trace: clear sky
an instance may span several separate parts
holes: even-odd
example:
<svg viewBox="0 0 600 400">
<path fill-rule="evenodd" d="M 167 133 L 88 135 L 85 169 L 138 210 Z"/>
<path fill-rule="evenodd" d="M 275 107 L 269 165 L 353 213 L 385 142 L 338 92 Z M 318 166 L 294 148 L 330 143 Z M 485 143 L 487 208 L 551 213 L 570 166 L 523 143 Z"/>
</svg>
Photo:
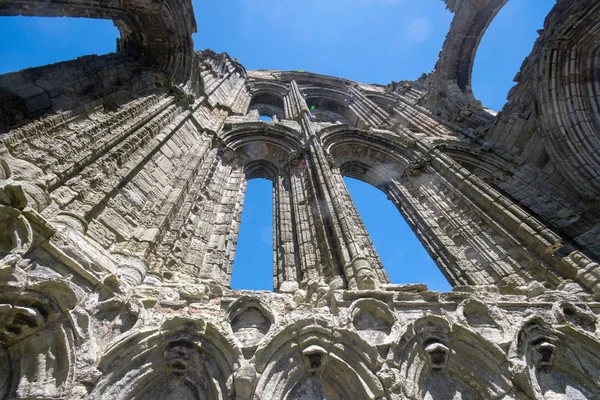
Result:
<svg viewBox="0 0 600 400">
<path fill-rule="evenodd" d="M 393 80 L 414 79 L 434 68 L 452 17 L 442 0 L 231 0 L 207 1 L 194 0 L 194 7 L 198 28 L 193 40 L 197 49 L 210 48 L 218 52 L 225 51 L 238 58 L 247 69 L 267 69 L 300 70 L 342 77 L 366 83 L 386 84 Z M 118 31 L 110 21 L 63 18 L 2 17 L 0 24 L 0 73 L 72 59 L 86 54 L 102 54 L 114 51 Z M 486 32 L 476 56 L 472 84 L 475 95 L 488 108 L 500 110 L 522 62 L 529 53 L 547 14 L 556 0 L 509 0 Z M 431 289 L 448 290 L 448 285 L 385 195 L 361 182 L 345 179 L 351 194 L 362 216 L 393 283 L 425 282 Z M 272 289 L 271 196 L 271 182 L 253 179 L 249 184 L 232 287 Z"/>
</svg>

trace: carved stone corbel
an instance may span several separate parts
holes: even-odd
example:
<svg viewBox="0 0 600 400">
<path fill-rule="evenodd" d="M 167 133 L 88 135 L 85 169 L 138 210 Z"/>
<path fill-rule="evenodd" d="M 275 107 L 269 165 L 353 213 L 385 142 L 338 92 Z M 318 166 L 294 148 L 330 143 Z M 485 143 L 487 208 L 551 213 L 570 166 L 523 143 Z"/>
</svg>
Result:
<svg viewBox="0 0 600 400">
<path fill-rule="evenodd" d="M 23 211 L 27 205 L 27 199 L 21 185 L 14 181 L 10 180 L 0 181 L 0 263 L 5 264 L 13 265 L 20 260 L 25 253 L 29 250 L 33 242 L 33 230 Z"/>
</svg>

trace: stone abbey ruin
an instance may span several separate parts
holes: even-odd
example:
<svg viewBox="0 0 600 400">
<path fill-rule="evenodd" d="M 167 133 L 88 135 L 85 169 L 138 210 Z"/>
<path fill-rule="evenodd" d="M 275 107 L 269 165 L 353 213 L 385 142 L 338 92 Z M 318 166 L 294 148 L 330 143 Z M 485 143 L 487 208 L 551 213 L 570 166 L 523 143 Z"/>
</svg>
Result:
<svg viewBox="0 0 600 400">
<path fill-rule="evenodd" d="M 471 92 L 471 72 L 477 47 L 488 25 L 507 0 L 445 0 L 454 18 L 434 71 L 417 80 L 373 86 L 307 72 L 248 71 L 227 54 L 193 50 L 194 16 L 190 0 L 0 0 L 0 15 L 93 17 L 113 20 L 121 32 L 116 52 L 0 75 L 0 398 L 9 399 L 465 399 L 600 399 L 600 0 L 558 0 L 519 74 L 504 109 L 496 115 L 484 109 Z M 430 292 L 425 285 L 391 285 L 341 177 L 357 178 L 384 191 L 418 236 L 454 289 L 448 293 Z M 247 180 L 265 177 L 273 182 L 274 228 L 273 292 L 231 291 L 229 286 Z M 272 115 L 273 122 L 259 121 L 259 115 Z"/>
</svg>

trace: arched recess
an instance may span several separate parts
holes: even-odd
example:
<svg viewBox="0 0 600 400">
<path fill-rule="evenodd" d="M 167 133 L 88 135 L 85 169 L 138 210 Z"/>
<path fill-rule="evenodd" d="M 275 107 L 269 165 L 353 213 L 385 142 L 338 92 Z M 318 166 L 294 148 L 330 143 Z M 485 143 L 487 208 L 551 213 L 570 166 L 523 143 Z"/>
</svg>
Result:
<svg viewBox="0 0 600 400">
<path fill-rule="evenodd" d="M 121 33 L 120 48 L 143 58 L 144 63 L 160 71 L 167 71 L 172 74 L 174 82 L 179 83 L 187 82 L 191 87 L 198 84 L 189 81 L 191 76 L 198 70 L 192 63 L 196 56 L 193 51 L 192 33 L 197 30 L 191 2 L 184 2 L 177 0 L 142 4 L 129 2 L 123 2 L 118 4 L 86 3 L 75 1 L 38 1 L 21 0 L 17 1 L 1 1 L 0 15 L 51 16 L 83 17 L 114 20 Z"/>
<path fill-rule="evenodd" d="M 257 110 L 260 115 L 266 115 L 272 117 L 270 118 L 284 119 L 284 106 L 283 99 L 272 94 L 266 93 L 262 93 L 253 96 L 250 102 L 249 106 L 248 111 Z"/>
<path fill-rule="evenodd" d="M 493 19 L 483 35 L 476 51 L 472 69 L 472 88 L 475 98 L 481 101 L 485 107 L 499 112 L 505 103 L 510 88 L 515 85 L 515 77 L 519 72 L 524 60 L 530 53 L 534 43 L 539 35 L 538 30 L 543 27 L 544 20 L 551 8 L 556 4 L 556 0 L 541 0 L 536 3 L 531 3 L 516 1 L 508 1 Z"/>
<path fill-rule="evenodd" d="M 490 23 L 508 0 L 494 0 L 472 1 L 446 0 L 446 6 L 455 14 L 448 34 L 444 44 L 434 71 L 428 79 L 427 94 L 423 98 L 422 103 L 433 112 L 449 120 L 458 119 L 469 126 L 474 127 L 490 122 L 493 116 L 485 111 L 480 104 L 474 97 L 471 86 L 472 73 L 475 55 L 481 39 Z M 470 111 L 461 113 L 464 108 Z"/>
<path fill-rule="evenodd" d="M 348 120 L 347 108 L 342 104 L 332 100 L 324 98 L 309 98 L 306 99 L 307 105 L 311 111 L 312 120 L 318 122 L 326 122 L 336 124 L 340 123 L 347 124 L 351 124 L 349 118 Z"/>
<path fill-rule="evenodd" d="M 237 340 L 238 347 L 241 348 L 246 359 L 250 359 L 253 355 L 259 345 L 262 343 L 272 330 L 272 326 L 276 325 L 275 315 L 264 301 L 257 297 L 243 296 L 232 302 L 228 309 L 228 318 L 233 334 Z"/>
<path fill-rule="evenodd" d="M 302 398 L 311 399 L 352 399 L 363 400 L 383 397 L 385 393 L 381 383 L 373 371 L 377 370 L 377 360 L 378 354 L 375 348 L 368 345 L 355 333 L 344 329 L 336 329 L 334 333 L 329 321 L 313 318 L 306 320 L 301 320 L 276 333 L 268 343 L 258 348 L 252 361 L 260 375 L 254 394 L 256 400 L 277 400 Z"/>
<path fill-rule="evenodd" d="M 316 86 L 307 86 L 300 88 L 303 94 L 309 107 L 313 111 L 319 111 L 318 106 L 323 113 L 313 117 L 321 115 L 323 120 L 316 119 L 320 122 L 333 122 L 337 116 L 343 116 L 349 125 L 359 129 L 376 128 L 387 123 L 390 115 L 390 107 L 382 107 L 365 94 L 356 84 L 348 83 L 341 88 L 323 87 L 322 85 Z M 342 119 L 339 122 L 345 123 Z"/>
<path fill-rule="evenodd" d="M 248 86 L 252 97 L 249 104 L 248 111 L 257 110 L 260 115 L 266 115 L 281 120 L 287 117 L 284 103 L 284 99 L 288 92 L 288 88 L 284 85 L 278 83 L 258 80 L 251 80 Z"/>
<path fill-rule="evenodd" d="M 521 386 L 528 389 L 530 397 L 558 399 L 575 399 L 580 400 L 592 398 L 600 392 L 600 382 L 598 378 L 600 371 L 600 344 L 595 336 L 588 333 L 577 324 L 569 322 L 554 326 L 549 325 L 541 316 L 534 316 L 525 321 L 513 343 L 510 354 L 516 364 L 520 366 L 523 372 L 519 377 Z M 572 315 L 585 314 L 585 312 L 577 311 L 578 307 L 570 305 L 567 312 Z M 595 325 L 595 319 L 587 319 L 594 314 L 589 313 L 583 320 L 584 324 L 590 324 Z M 560 314 L 564 316 L 565 311 L 561 309 Z"/>
<path fill-rule="evenodd" d="M 225 400 L 234 395 L 226 385 L 234 373 L 234 366 L 242 357 L 241 351 L 233 345 L 233 339 L 222 335 L 219 328 L 202 320 L 180 317 L 176 317 L 166 320 L 158 327 L 133 331 L 110 345 L 102 356 L 98 368 L 103 375 L 90 396 L 91 399 L 113 399 L 117 398 L 142 399 L 158 396 L 162 398 L 193 400 Z"/>
<path fill-rule="evenodd" d="M 396 206 L 448 280 L 453 285 L 496 285 L 502 290 L 511 291 L 537 280 L 550 287 L 555 287 L 559 280 L 548 273 L 549 266 L 539 267 L 540 258 L 532 262 L 537 255 L 521 245 L 520 241 L 508 234 L 498 219 L 477 203 L 478 198 L 457 183 L 459 179 L 453 171 L 461 169 L 448 158 L 441 155 L 434 161 L 431 149 L 427 149 L 401 135 L 383 131 L 372 132 L 349 130 L 345 127 L 331 127 L 320 130 L 320 136 L 325 150 L 331 157 L 332 167 L 340 176 L 345 175 L 364 181 L 384 191 Z"/>
<path fill-rule="evenodd" d="M 393 364 L 398 369 L 400 380 L 405 385 L 394 385 L 394 391 L 412 400 L 423 399 L 431 400 L 452 399 L 488 399 L 493 398 L 512 399 L 515 389 L 510 377 L 502 366 L 507 361 L 505 353 L 500 347 L 460 324 L 451 325 L 446 319 L 434 315 L 421 318 L 407 326 L 404 334 L 399 341 Z"/>
<path fill-rule="evenodd" d="M 352 100 L 351 95 L 345 90 L 334 88 L 315 86 L 299 87 L 304 96 L 307 106 L 311 111 L 312 119 L 316 122 L 341 123 L 353 126 L 365 126 L 365 122 L 361 121 L 356 114 L 350 110 L 349 105 Z"/>
<path fill-rule="evenodd" d="M 312 119 L 317 122 L 340 123 L 346 124 L 356 128 L 365 129 L 379 127 L 386 122 L 390 114 L 389 107 L 382 107 L 366 95 L 358 88 L 354 86 L 349 86 L 341 89 L 318 86 L 318 87 L 309 86 L 300 88 L 306 100 L 308 107 L 311 111 Z"/>
<path fill-rule="evenodd" d="M 73 388 L 75 361 L 76 336 L 74 332 L 68 312 L 76 306 L 77 300 L 74 293 L 66 283 L 57 281 L 37 281 L 34 277 L 26 289 L 4 285 L 0 286 L 0 398 L 66 398 Z"/>
</svg>

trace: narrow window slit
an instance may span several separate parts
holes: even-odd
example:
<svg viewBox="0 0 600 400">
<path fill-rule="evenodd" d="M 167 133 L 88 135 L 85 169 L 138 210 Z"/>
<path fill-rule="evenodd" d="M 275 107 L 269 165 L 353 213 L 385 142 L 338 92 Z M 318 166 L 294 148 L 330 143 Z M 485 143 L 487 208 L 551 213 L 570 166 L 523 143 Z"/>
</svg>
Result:
<svg viewBox="0 0 600 400">
<path fill-rule="evenodd" d="M 267 179 L 256 178 L 248 181 L 247 189 L 242 214 L 240 229 L 231 280 L 231 288 L 235 290 L 273 290 L 273 218 L 272 203 L 273 183 Z"/>
</svg>

